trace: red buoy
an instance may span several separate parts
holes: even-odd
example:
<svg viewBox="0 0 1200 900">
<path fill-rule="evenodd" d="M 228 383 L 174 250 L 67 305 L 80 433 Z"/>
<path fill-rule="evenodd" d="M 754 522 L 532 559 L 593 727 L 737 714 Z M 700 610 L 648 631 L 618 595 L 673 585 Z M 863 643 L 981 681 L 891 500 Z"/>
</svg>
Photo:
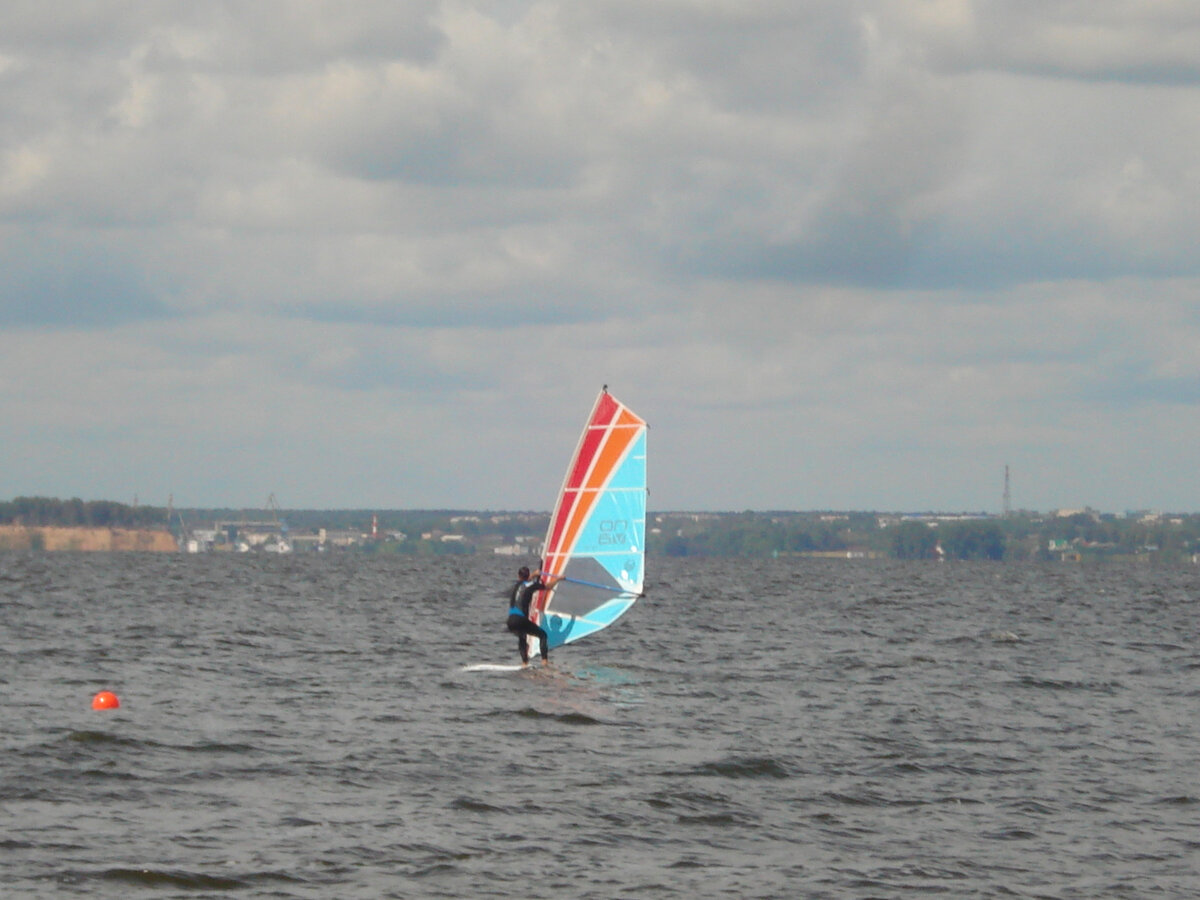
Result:
<svg viewBox="0 0 1200 900">
<path fill-rule="evenodd" d="M 112 691 L 101 691 L 95 695 L 92 701 L 92 708 L 97 710 L 117 708 L 121 705 L 118 698 Z"/>
</svg>

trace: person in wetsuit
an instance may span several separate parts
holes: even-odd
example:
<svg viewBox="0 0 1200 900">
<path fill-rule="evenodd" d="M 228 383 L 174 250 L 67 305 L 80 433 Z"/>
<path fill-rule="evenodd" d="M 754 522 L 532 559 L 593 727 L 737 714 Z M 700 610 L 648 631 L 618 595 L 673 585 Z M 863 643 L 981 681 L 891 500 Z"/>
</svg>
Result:
<svg viewBox="0 0 1200 900">
<path fill-rule="evenodd" d="M 543 581 L 541 570 L 532 576 L 528 567 L 519 568 L 519 579 L 513 586 L 510 592 L 510 606 L 507 621 L 507 629 L 517 636 L 519 650 L 523 665 L 528 665 L 529 659 L 527 636 L 534 636 L 539 640 L 541 657 L 543 664 L 548 663 L 548 636 L 544 629 L 533 623 L 529 617 L 529 609 L 535 593 L 552 586 L 560 579 L 552 576 Z"/>
</svg>

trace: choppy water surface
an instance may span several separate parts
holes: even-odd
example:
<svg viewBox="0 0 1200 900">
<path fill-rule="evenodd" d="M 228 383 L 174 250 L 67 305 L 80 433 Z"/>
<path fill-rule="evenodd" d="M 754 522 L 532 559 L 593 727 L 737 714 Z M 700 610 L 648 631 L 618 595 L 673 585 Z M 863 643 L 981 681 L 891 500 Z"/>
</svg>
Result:
<svg viewBox="0 0 1200 900">
<path fill-rule="evenodd" d="M 486 558 L 426 561 L 355 556 L 284 556 L 0 555 L 0 895 L 16 897 L 530 897 L 897 897 L 1180 898 L 1200 895 L 1199 573 L 1194 569 L 799 561 L 744 564 L 653 559 L 647 600 L 606 633 L 557 652 L 555 673 L 463 674 L 463 664 L 515 659 L 499 595 L 513 563 Z M 119 711 L 91 711 L 91 695 L 107 687 L 122 697 Z"/>
</svg>

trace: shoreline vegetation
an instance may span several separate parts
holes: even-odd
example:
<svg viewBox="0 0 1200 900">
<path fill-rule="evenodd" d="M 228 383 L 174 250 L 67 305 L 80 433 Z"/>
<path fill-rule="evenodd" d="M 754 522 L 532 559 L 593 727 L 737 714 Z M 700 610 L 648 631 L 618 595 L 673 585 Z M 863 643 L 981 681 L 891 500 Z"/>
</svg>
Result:
<svg viewBox="0 0 1200 900">
<path fill-rule="evenodd" d="M 771 558 L 784 556 L 853 559 L 898 559 L 1048 561 L 1130 560 L 1173 563 L 1200 563 L 1200 514 L 1165 514 L 1144 511 L 1110 514 L 1088 508 L 1045 513 L 1022 511 L 1001 516 L 984 513 L 787 511 L 704 512 L 652 511 L 647 514 L 646 554 L 679 557 Z M 550 517 L 548 512 L 444 510 L 281 510 L 272 501 L 266 509 L 180 509 L 101 501 L 20 498 L 0 502 L 0 551 L 178 552 L 183 551 L 351 552 L 426 555 L 490 554 L 535 558 Z"/>
</svg>

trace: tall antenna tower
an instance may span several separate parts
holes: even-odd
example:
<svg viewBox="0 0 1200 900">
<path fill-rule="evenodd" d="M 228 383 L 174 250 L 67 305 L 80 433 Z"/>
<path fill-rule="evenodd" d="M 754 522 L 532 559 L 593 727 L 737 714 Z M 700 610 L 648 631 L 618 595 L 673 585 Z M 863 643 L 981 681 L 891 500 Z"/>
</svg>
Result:
<svg viewBox="0 0 1200 900">
<path fill-rule="evenodd" d="M 1009 467 L 1006 463 L 1004 470 L 1003 514 L 1004 517 L 1009 517 L 1011 513 L 1011 492 Z"/>
</svg>

